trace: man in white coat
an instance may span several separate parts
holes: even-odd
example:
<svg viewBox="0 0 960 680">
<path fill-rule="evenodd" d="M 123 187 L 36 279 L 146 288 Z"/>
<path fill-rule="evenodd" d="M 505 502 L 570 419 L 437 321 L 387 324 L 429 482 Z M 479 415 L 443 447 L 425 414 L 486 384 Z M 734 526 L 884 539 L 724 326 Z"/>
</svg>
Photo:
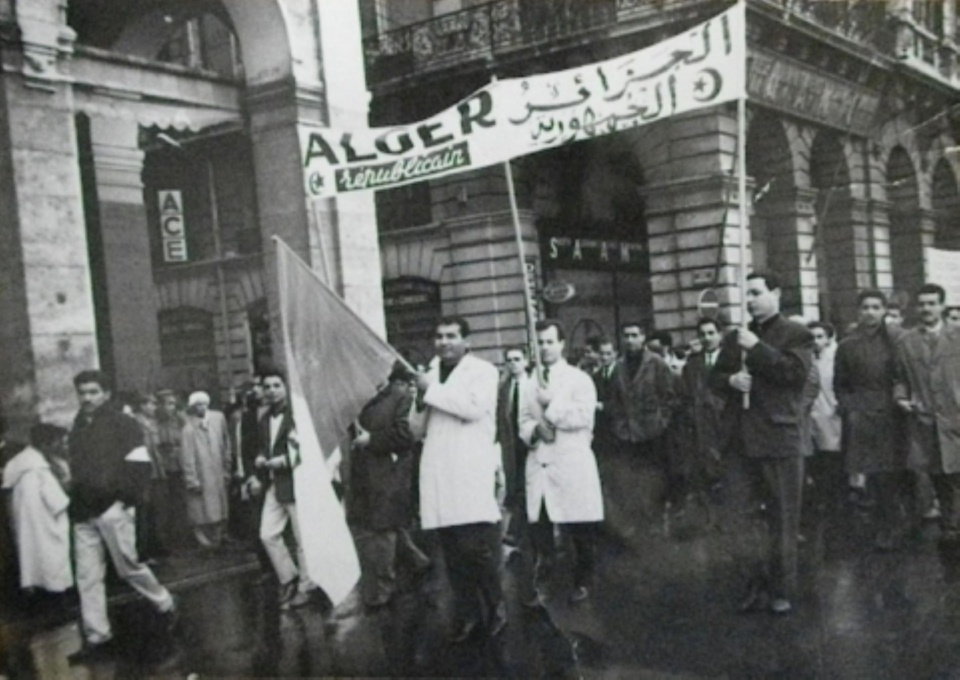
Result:
<svg viewBox="0 0 960 680">
<path fill-rule="evenodd" d="M 457 624 L 453 642 L 465 642 L 483 628 L 491 638 L 501 633 L 507 621 L 500 580 L 501 546 L 499 529 L 500 511 L 496 495 L 500 466 L 500 450 L 496 440 L 496 422 L 498 371 L 493 365 L 468 353 L 470 327 L 463 318 L 442 318 L 436 326 L 435 343 L 437 355 L 426 372 L 417 374 L 418 399 L 411 425 L 415 433 L 423 432 L 424 442 L 420 470 L 420 511 L 423 530 L 437 530 L 454 596 Z"/>
<path fill-rule="evenodd" d="M 541 356 L 542 374 L 536 387 L 528 391 L 520 412 L 520 435 L 530 446 L 526 465 L 527 511 L 540 573 L 553 554 L 553 523 L 560 524 L 575 546 L 574 589 L 570 597 L 571 604 L 588 598 L 595 564 L 595 538 L 598 525 L 603 519 L 603 499 L 596 461 L 591 445 L 597 399 L 595 386 L 590 376 L 566 363 L 563 357 L 565 338 L 563 327 L 558 321 L 544 320 L 537 323 L 537 338 Z"/>
</svg>

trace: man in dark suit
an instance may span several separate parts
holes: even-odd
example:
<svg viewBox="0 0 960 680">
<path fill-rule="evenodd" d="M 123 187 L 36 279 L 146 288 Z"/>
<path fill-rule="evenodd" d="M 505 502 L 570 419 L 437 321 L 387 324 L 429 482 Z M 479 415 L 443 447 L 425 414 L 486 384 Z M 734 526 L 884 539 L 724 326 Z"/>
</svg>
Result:
<svg viewBox="0 0 960 680">
<path fill-rule="evenodd" d="M 753 319 L 748 328 L 738 328 L 727 335 L 711 376 L 711 384 L 728 395 L 728 417 L 737 418 L 741 452 L 730 480 L 738 518 L 750 517 L 762 505 L 765 509 L 766 535 L 761 538 L 755 535 L 751 527 L 733 527 L 733 539 L 745 539 L 744 554 L 758 555 L 746 566 L 749 577 L 749 589 L 741 605 L 742 612 L 770 608 L 774 613 L 785 614 L 791 611 L 797 588 L 797 546 L 803 481 L 804 389 L 813 359 L 813 338 L 808 329 L 780 315 L 781 284 L 774 274 L 755 271 L 747 277 L 746 299 L 748 312 Z M 743 394 L 749 395 L 749 404 L 745 403 Z"/>
<path fill-rule="evenodd" d="M 724 394 L 710 387 L 708 380 L 719 356 L 722 335 L 719 322 L 713 319 L 702 318 L 696 325 L 701 351 L 690 355 L 681 374 L 681 398 L 682 404 L 679 416 L 682 443 L 678 452 L 686 458 L 685 465 L 691 485 L 690 490 L 707 511 L 709 524 L 713 521 L 709 492 L 722 475 L 722 455 L 726 448 L 730 437 L 729 421 L 723 417 L 727 401 Z"/>
<path fill-rule="evenodd" d="M 596 340 L 599 363 L 592 375 L 597 392 L 597 410 L 595 419 L 593 449 L 598 459 L 611 450 L 616 442 L 613 432 L 613 424 L 609 409 L 610 398 L 617 368 L 617 354 L 614 341 L 604 336 Z"/>
<path fill-rule="evenodd" d="M 260 527 L 260 539 L 277 575 L 280 585 L 280 604 L 282 609 L 300 607 L 309 603 L 311 591 L 317 587 L 307 577 L 294 493 L 293 469 L 299 462 L 298 442 L 293 417 L 288 403 L 286 377 L 275 368 L 261 372 L 264 397 L 270 408 L 262 417 L 260 430 L 261 444 L 260 453 L 253 462 L 259 479 L 265 490 Z M 289 521 L 297 544 L 297 563 L 292 558 L 282 536 Z"/>
<path fill-rule="evenodd" d="M 517 346 L 507 348 L 504 352 L 506 374 L 498 386 L 497 427 L 497 440 L 500 444 L 505 481 L 505 492 L 504 507 L 506 511 L 506 522 L 504 543 L 512 547 L 518 547 L 527 536 L 525 478 L 527 447 L 519 435 L 518 415 L 528 379 L 528 360 L 526 348 Z"/>
</svg>

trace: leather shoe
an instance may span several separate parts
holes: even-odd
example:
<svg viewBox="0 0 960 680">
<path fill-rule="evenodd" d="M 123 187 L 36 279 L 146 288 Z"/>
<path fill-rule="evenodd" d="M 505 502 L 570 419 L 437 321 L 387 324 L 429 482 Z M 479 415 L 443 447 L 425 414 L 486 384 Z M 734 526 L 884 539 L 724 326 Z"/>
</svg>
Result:
<svg viewBox="0 0 960 680">
<path fill-rule="evenodd" d="M 113 658 L 116 652 L 116 647 L 112 638 L 104 642 L 96 644 L 86 644 L 78 651 L 68 656 L 68 665 L 89 664 L 104 661 Z"/>
<path fill-rule="evenodd" d="M 467 641 L 474 635 L 478 628 L 478 624 L 474 619 L 463 623 L 455 634 L 450 638 L 450 642 L 454 644 L 459 644 Z"/>
</svg>

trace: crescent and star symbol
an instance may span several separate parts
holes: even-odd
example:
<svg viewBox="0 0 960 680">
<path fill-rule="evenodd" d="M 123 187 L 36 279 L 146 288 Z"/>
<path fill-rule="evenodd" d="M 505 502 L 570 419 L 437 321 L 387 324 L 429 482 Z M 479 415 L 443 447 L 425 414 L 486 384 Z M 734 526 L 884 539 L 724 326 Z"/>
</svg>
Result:
<svg viewBox="0 0 960 680">
<path fill-rule="evenodd" d="M 700 70 L 693 83 L 693 97 L 698 101 L 705 102 L 714 99 L 719 93 L 723 84 L 723 79 L 719 72 L 715 69 L 711 68 Z"/>
</svg>

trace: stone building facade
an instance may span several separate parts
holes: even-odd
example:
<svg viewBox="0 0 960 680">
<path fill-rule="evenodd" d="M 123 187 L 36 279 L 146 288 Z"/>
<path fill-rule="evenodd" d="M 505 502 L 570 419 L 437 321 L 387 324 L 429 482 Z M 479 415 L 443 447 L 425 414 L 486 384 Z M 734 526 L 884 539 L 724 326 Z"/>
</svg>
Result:
<svg viewBox="0 0 960 680">
<path fill-rule="evenodd" d="M 259 362 L 278 359 L 277 291 L 272 236 L 279 236 L 315 267 L 322 261 L 337 290 L 376 328 L 384 328 L 374 203 L 370 196 L 313 204 L 305 198 L 297 129 L 300 121 L 336 125 L 368 115 L 358 8 L 351 0 L 319 3 L 309 0 L 29 0 L 0 0 L 0 358 L 0 402 L 11 437 L 20 439 L 36 417 L 63 423 L 77 410 L 71 380 L 79 370 L 101 366 L 114 375 L 118 390 L 207 389 L 222 403 Z"/>
<path fill-rule="evenodd" d="M 845 325 L 854 319 L 856 291 L 878 286 L 903 300 L 925 277 L 924 247 L 960 248 L 960 206 L 958 202 L 957 111 L 959 78 L 956 1 L 747 0 L 748 82 L 746 157 L 748 182 L 750 267 L 774 269 L 784 277 L 786 312 Z M 577 346 L 593 333 L 615 334 L 619 323 L 634 319 L 684 339 L 693 335 L 699 297 L 705 288 L 716 289 L 729 320 L 738 321 L 737 267 L 740 232 L 736 176 L 737 122 L 735 105 L 725 105 L 513 161 L 528 261 L 541 286 L 572 284 L 577 294 L 562 304 L 541 303 L 542 312 L 565 320 Z M 556 71 L 635 51 L 698 24 L 732 5 L 708 0 L 615 0 L 371 1 L 363 3 L 368 76 L 373 94 L 373 122 L 380 126 L 417 120 L 449 106 L 492 78 Z M 474 345 L 489 351 L 524 340 L 523 279 L 513 242 L 503 168 L 492 168 L 377 195 L 385 289 L 431 289 L 436 310 L 467 315 L 478 331 Z M 401 297 L 387 298 L 388 332 L 396 342 L 415 342 L 415 327 Z"/>
</svg>

